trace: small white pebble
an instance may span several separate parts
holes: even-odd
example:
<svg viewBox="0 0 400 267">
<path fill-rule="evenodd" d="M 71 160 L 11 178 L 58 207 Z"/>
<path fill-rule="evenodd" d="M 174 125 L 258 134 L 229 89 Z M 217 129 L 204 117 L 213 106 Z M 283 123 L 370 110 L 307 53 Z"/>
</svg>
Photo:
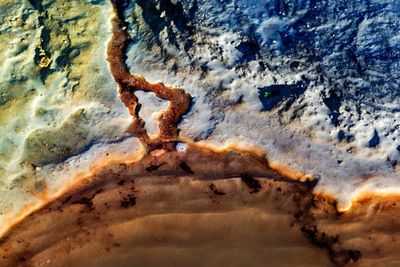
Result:
<svg viewBox="0 0 400 267">
<path fill-rule="evenodd" d="M 187 149 L 187 144 L 183 143 L 177 143 L 176 148 L 177 151 L 180 152 L 185 152 Z"/>
</svg>

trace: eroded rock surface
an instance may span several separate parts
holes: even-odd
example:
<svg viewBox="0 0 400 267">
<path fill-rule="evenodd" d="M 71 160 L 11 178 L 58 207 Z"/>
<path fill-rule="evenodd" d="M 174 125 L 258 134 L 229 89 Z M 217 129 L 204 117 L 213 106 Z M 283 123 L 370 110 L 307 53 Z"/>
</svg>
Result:
<svg viewBox="0 0 400 267">
<path fill-rule="evenodd" d="M 398 170 L 397 161 L 399 157 L 397 107 L 399 65 L 398 44 L 400 7 L 395 1 L 354 1 L 350 3 L 263 1 L 116 0 L 108 1 L 32 1 L 3 1 L 0 5 L 0 37 L 2 41 L 0 75 L 0 154 L 0 265 L 9 266 L 128 266 L 132 264 L 158 266 L 218 266 L 225 264 L 236 266 L 262 266 L 267 262 L 273 265 L 288 266 L 396 266 L 398 229 L 394 219 L 397 215 Z"/>
</svg>

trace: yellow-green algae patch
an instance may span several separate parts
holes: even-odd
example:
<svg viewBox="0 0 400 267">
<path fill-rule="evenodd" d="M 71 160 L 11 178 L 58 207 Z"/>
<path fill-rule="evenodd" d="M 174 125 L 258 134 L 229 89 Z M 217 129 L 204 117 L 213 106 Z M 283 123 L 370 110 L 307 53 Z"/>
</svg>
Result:
<svg viewBox="0 0 400 267">
<path fill-rule="evenodd" d="M 112 95 L 113 87 L 109 88 L 104 81 L 104 74 L 96 68 L 100 43 L 107 32 L 102 25 L 102 13 L 105 7 L 105 3 L 94 4 L 88 1 L 8 1 L 2 3 L 0 39 L 0 59 L 3 63 L 0 70 L 0 123 L 2 127 L 0 138 L 0 159 L 3 167 L 11 160 L 16 160 L 18 147 L 22 147 L 26 136 L 30 136 L 32 140 L 35 132 L 46 132 L 49 137 L 52 132 L 56 133 L 67 119 L 71 119 L 70 124 L 75 123 L 72 114 L 88 103 L 92 101 L 91 97 L 96 95 L 96 91 L 106 91 Z M 45 149 L 41 154 L 43 163 L 53 160 L 54 156 Z M 95 81 L 97 75 L 102 81 L 102 85 Z M 32 157 L 22 155 L 24 161 Z M 98 96 L 97 101 L 104 102 L 102 98 Z M 28 148 L 32 141 L 23 146 Z M 68 131 L 64 131 L 64 135 L 68 135 Z M 25 149 L 27 153 L 31 153 L 29 149 Z M 45 159 L 48 154 L 50 159 Z"/>
<path fill-rule="evenodd" d="M 32 196 L 45 189 L 54 191 L 61 182 L 56 179 L 70 179 L 74 176 L 55 178 L 48 174 L 43 173 L 43 169 L 50 172 L 54 169 L 60 170 L 63 161 L 87 151 L 95 143 L 105 151 L 108 144 L 116 144 L 128 136 L 124 132 L 130 121 L 130 116 L 118 97 L 117 87 L 110 74 L 105 56 L 106 46 L 111 33 L 110 19 L 112 12 L 109 1 L 96 1 L 82 0 L 64 1 L 9 0 L 0 2 L 0 195 L 0 233 L 8 221 L 14 217 L 27 204 L 41 200 Z M 81 171 L 78 163 L 76 172 Z"/>
<path fill-rule="evenodd" d="M 35 130 L 29 134 L 26 140 L 24 148 L 25 154 L 24 152 L 23 162 L 28 162 L 35 166 L 41 166 L 58 160 L 62 160 L 64 156 L 78 153 L 87 143 L 87 137 L 90 132 L 86 127 L 89 123 L 87 116 L 85 116 L 85 109 L 80 109 L 74 113 L 59 127 L 55 129 L 39 129 Z M 65 139 L 65 133 L 69 133 L 69 138 Z"/>
</svg>

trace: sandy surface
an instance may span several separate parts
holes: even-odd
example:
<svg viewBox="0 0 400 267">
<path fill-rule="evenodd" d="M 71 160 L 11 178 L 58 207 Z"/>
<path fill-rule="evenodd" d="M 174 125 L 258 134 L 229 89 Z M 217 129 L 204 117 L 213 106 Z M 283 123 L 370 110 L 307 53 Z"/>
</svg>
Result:
<svg viewBox="0 0 400 267">
<path fill-rule="evenodd" d="M 270 170 L 267 176 L 249 176 L 247 166 L 254 166 L 253 170 L 267 173 L 268 168 L 252 156 L 233 152 L 211 154 L 191 147 L 186 153 L 162 151 L 156 151 L 150 156 L 130 165 L 120 164 L 102 169 L 67 193 L 26 218 L 0 240 L 0 266 L 211 266 L 342 266 L 399 266 L 399 257 L 400 225 L 395 219 L 400 213 L 398 197 L 371 197 L 354 203 L 351 210 L 343 214 L 338 213 L 333 199 L 310 194 L 310 183 L 289 181 Z M 207 179 L 207 174 L 214 178 Z"/>
<path fill-rule="evenodd" d="M 6 63 L 0 67 L 0 122 L 4 122 L 0 137 L 0 266 L 336 266 L 399 266 L 399 217 L 397 148 L 386 140 L 396 141 L 397 128 L 380 140 L 385 129 L 379 129 L 343 144 L 330 122 L 351 113 L 335 107 L 331 111 L 325 110 L 338 95 L 318 91 L 318 84 L 296 72 L 295 79 L 284 80 L 261 68 L 261 52 L 268 54 L 264 48 L 244 65 L 239 61 L 250 41 L 215 24 L 207 30 L 191 21 L 199 16 L 193 3 L 161 1 L 137 1 L 125 5 L 123 1 L 74 1 L 70 3 L 26 1 L 20 6 L 13 0 L 0 4 L 4 10 L 20 11 L 15 17 L 12 12 L 0 12 L 0 18 L 7 23 L 0 27 L 0 39 L 13 40 L 0 54 Z M 293 90 L 294 86 L 305 95 L 297 99 L 286 99 L 300 117 L 270 111 L 266 106 L 269 90 Z M 265 32 L 277 23 L 263 21 L 256 33 L 263 33 L 261 47 L 270 41 Z M 208 2 L 197 7 L 201 12 L 210 7 L 210 19 L 216 14 Z M 248 88 L 250 79 L 255 81 L 251 88 L 264 91 L 264 98 Z M 305 99 L 311 101 L 306 108 L 297 106 Z M 386 117 L 386 110 L 373 112 Z M 187 41 L 192 42 L 191 46 L 178 47 Z M 358 133 L 369 131 L 354 126 Z M 320 136 L 327 128 L 330 136 Z M 194 16 L 185 22 L 187 12 Z M 222 53 L 219 63 L 214 54 Z M 295 123 L 284 121 L 288 115 Z M 178 42 L 171 49 L 170 40 Z"/>
<path fill-rule="evenodd" d="M 84 180 L 73 189 L 26 218 L 5 235 L 0 244 L 0 263 L 5 266 L 25 265 L 30 266 L 134 266 L 220 266 L 224 264 L 235 266 L 264 266 L 268 264 L 283 266 L 342 266 L 353 262 L 364 263 L 377 260 L 377 255 L 372 246 L 378 246 L 380 242 L 371 242 L 365 234 L 365 227 L 371 227 L 370 235 L 381 234 L 380 241 L 388 237 L 388 232 L 382 231 L 386 221 L 373 222 L 369 220 L 379 209 L 364 213 L 364 203 L 351 214 L 341 215 L 337 213 L 334 202 L 328 198 L 317 197 L 310 193 L 314 182 L 298 182 L 281 175 L 259 156 L 235 150 L 219 152 L 190 145 L 185 152 L 155 150 L 139 161 L 129 164 L 113 164 L 105 167 Z M 390 263 L 396 251 L 392 250 L 384 251 L 383 257 Z M 388 215 L 393 217 L 393 209 L 391 205 Z M 397 231 L 389 231 L 392 236 Z"/>
<path fill-rule="evenodd" d="M 101 174 L 25 219 L 0 244 L 0 266 L 9 266 L 120 266 L 263 266 L 275 263 L 281 266 L 332 266 L 327 252 L 312 245 L 300 229 L 303 225 L 294 215 L 299 211 L 299 200 L 309 195 L 302 185 L 263 178 L 258 179 L 259 186 L 247 184 L 240 178 L 212 181 L 185 175 L 179 177 L 156 174 L 172 170 L 173 165 L 167 165 L 166 169 L 157 171 L 154 175 L 145 177 L 137 176 L 138 167 L 124 167 L 125 171 L 116 173 L 104 170 Z M 193 168 L 195 177 L 198 169 Z"/>
</svg>

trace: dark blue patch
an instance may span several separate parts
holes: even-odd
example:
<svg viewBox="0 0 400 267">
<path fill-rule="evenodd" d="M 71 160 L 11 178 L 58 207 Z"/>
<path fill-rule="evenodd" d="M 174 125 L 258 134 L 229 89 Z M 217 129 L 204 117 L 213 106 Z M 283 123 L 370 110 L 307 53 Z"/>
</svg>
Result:
<svg viewBox="0 0 400 267">
<path fill-rule="evenodd" d="M 375 130 L 374 129 L 374 134 L 373 136 L 369 142 L 369 147 L 372 148 L 376 147 L 380 142 L 380 138 L 377 131 Z"/>
<path fill-rule="evenodd" d="M 331 121 L 333 125 L 338 126 L 340 113 L 339 111 L 341 104 L 342 97 L 340 92 L 336 93 L 335 91 L 331 91 L 327 94 L 323 93 L 322 95 L 322 99 L 324 103 L 329 109 L 330 110 L 329 114 L 331 118 Z"/>
<path fill-rule="evenodd" d="M 237 50 L 242 53 L 242 60 L 247 61 L 255 60 L 257 55 L 259 52 L 259 47 L 257 43 L 255 41 L 251 40 L 247 40 L 240 42 L 236 47 Z"/>
<path fill-rule="evenodd" d="M 289 85 L 272 85 L 264 87 L 258 88 L 259 92 L 259 98 L 263 106 L 263 111 L 269 111 L 275 108 L 281 103 L 285 102 L 284 110 L 288 110 L 293 103 L 298 97 L 304 93 L 307 88 L 308 84 L 306 81 L 300 81 L 295 84 Z"/>
</svg>

